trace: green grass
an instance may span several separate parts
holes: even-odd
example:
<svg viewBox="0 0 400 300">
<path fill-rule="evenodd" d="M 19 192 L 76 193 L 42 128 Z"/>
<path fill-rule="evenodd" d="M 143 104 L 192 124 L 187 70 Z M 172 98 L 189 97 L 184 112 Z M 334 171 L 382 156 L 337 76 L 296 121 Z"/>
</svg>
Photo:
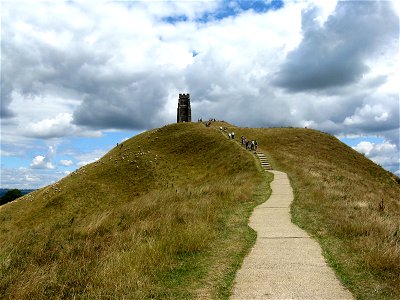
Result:
<svg viewBox="0 0 400 300">
<path fill-rule="evenodd" d="M 275 169 L 282 170 L 288 174 L 295 194 L 295 198 L 291 208 L 293 221 L 306 230 L 320 242 L 326 259 L 334 268 L 341 279 L 358 299 L 400 299 L 400 187 L 394 175 L 386 171 L 332 136 L 316 131 L 308 129 L 281 128 L 261 129 L 248 129 L 234 128 L 236 135 L 258 140 L 260 150 L 264 151 Z M 378 207 L 382 200 L 384 204 L 384 210 Z"/>
<path fill-rule="evenodd" d="M 248 218 L 254 206 L 266 199 L 270 178 L 261 171 L 255 160 L 254 156 L 242 150 L 239 145 L 228 140 L 216 130 L 200 124 L 191 123 L 170 125 L 143 133 L 123 143 L 123 147 L 116 147 L 95 163 L 83 167 L 57 183 L 34 192 L 0 208 L 0 298 L 11 299 L 166 299 L 211 298 L 226 299 L 229 295 L 235 273 L 245 255 L 255 240 L 255 234 L 247 225 Z"/>
<path fill-rule="evenodd" d="M 207 128 L 201 124 L 188 123 L 170 125 L 143 133 L 125 142 L 122 147 L 114 148 L 97 162 L 84 167 L 59 182 L 0 207 L 0 299 L 191 299 L 227 299 L 231 293 L 234 275 L 255 240 L 257 234 L 246 225 L 253 207 L 265 200 L 270 192 L 268 184 L 273 177 L 262 170 L 254 155 L 218 131 L 219 125 L 235 131 L 236 139 L 243 135 L 250 139 L 255 138 L 275 169 L 288 173 L 295 195 L 292 209 L 292 219 L 319 241 L 328 262 L 358 299 L 400 299 L 400 187 L 394 176 L 331 136 L 314 130 L 286 128 L 256 129 L 240 128 L 224 123 L 213 123 L 213 127 Z M 384 208 L 378 208 L 383 199 Z"/>
</svg>

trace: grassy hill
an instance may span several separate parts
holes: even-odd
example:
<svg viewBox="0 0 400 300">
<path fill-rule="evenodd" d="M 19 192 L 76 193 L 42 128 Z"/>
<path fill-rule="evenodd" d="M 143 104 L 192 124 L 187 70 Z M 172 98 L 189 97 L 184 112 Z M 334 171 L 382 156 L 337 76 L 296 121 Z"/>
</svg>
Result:
<svg viewBox="0 0 400 300">
<path fill-rule="evenodd" d="M 248 129 L 232 127 L 236 135 L 258 140 L 261 150 L 266 153 L 274 168 L 286 172 L 289 176 L 295 195 L 295 199 L 291 209 L 293 221 L 319 240 L 326 257 L 345 283 L 358 299 L 400 299 L 400 186 L 396 177 L 338 140 L 333 136 L 309 129 L 280 128 L 262 129 Z"/>
<path fill-rule="evenodd" d="M 201 124 L 188 123 L 170 125 L 141 134 L 113 149 L 97 162 L 82 168 L 55 184 L 34 192 L 0 208 L 0 298 L 17 299 L 71 298 L 86 299 L 125 299 L 228 298 L 235 272 L 255 239 L 255 235 L 247 226 L 248 217 L 253 207 L 264 200 L 269 193 L 268 184 L 272 177 L 262 170 L 252 154 L 219 132 L 219 126 L 226 126 L 235 133 L 236 139 L 243 135 L 250 139 L 257 139 L 261 150 L 266 154 L 274 168 L 288 173 L 295 193 L 295 200 L 292 206 L 293 220 L 319 241 L 328 260 L 344 282 L 359 299 L 400 299 L 400 186 L 391 174 L 331 136 L 314 130 L 286 128 L 256 129 L 240 128 L 224 123 L 214 123 L 210 129 Z"/>
<path fill-rule="evenodd" d="M 190 123 L 171 125 L 143 133 L 114 148 L 97 162 L 83 167 L 57 183 L 34 192 L 6 205 L 0 207 L 0 299 L 52 299 L 61 298 L 98 299 L 138 299 L 145 298 L 170 299 L 195 297 L 224 298 L 229 294 L 235 271 L 243 257 L 255 239 L 255 234 L 247 226 L 247 219 L 252 209 L 268 191 L 267 180 L 272 179 L 262 173 L 253 156 L 212 128 L 207 128 L 201 124 Z"/>
</svg>

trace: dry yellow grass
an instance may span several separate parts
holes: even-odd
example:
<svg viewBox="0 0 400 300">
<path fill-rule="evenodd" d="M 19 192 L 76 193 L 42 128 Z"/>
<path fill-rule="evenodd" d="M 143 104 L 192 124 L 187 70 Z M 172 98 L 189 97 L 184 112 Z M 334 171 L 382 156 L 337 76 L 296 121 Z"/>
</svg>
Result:
<svg viewBox="0 0 400 300">
<path fill-rule="evenodd" d="M 147 298 L 166 299 L 206 297 L 226 298 L 229 294 L 234 274 L 242 258 L 255 239 L 255 235 L 247 226 L 247 220 L 252 208 L 260 202 L 267 192 L 267 179 L 257 165 L 253 156 L 240 149 L 239 145 L 227 140 L 216 130 L 200 124 L 176 124 L 146 132 L 123 143 L 123 147 L 116 147 L 97 162 L 81 168 L 56 184 L 44 188 L 0 208 L 0 299 L 142 299 Z"/>
<path fill-rule="evenodd" d="M 390 174 L 333 137 L 313 130 L 281 128 L 271 129 L 251 129 L 239 128 L 223 123 L 215 123 L 211 129 L 199 124 L 176 124 L 146 132 L 113 149 L 99 161 L 83 168 L 54 185 L 42 189 L 0 208 L 0 298 L 19 299 L 77 298 L 82 299 L 145 299 L 228 298 L 235 272 L 256 236 L 247 226 L 247 219 L 253 207 L 264 200 L 268 192 L 266 182 L 272 178 L 262 172 L 253 155 L 240 148 L 238 144 L 225 138 L 217 129 L 221 125 L 235 131 L 237 139 L 242 135 L 256 139 L 274 167 L 289 174 L 295 195 L 292 211 L 293 220 L 318 239 L 329 262 L 336 270 L 342 280 L 359 299 L 400 299 L 400 205 L 399 201 L 400 187 Z"/>
<path fill-rule="evenodd" d="M 249 138 L 257 139 L 261 149 L 268 156 L 274 168 L 288 173 L 295 193 L 295 198 L 292 208 L 292 217 L 294 221 L 318 239 L 322 246 L 325 255 L 343 281 L 359 299 L 400 299 L 400 186 L 396 181 L 394 176 L 330 135 L 308 129 L 281 128 L 261 129 L 245 129 L 235 128 L 236 136 L 244 135 Z"/>
</svg>

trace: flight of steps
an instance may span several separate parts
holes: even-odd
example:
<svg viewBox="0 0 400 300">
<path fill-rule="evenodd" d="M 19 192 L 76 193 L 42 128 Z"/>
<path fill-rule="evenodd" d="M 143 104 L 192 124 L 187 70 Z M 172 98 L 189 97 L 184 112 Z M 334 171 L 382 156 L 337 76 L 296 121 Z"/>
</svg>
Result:
<svg viewBox="0 0 400 300">
<path fill-rule="evenodd" d="M 255 152 L 259 159 L 263 168 L 266 170 L 273 170 L 273 168 L 272 168 L 264 154 L 261 152 L 257 151 Z"/>
</svg>

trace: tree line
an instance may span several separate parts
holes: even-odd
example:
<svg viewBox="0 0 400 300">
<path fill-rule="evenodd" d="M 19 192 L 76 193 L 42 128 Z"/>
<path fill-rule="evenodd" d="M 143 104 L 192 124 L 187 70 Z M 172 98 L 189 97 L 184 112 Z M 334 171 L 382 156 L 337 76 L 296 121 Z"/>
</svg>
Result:
<svg viewBox="0 0 400 300">
<path fill-rule="evenodd" d="M 2 205 L 12 201 L 22 196 L 23 195 L 22 192 L 18 189 L 10 189 L 12 190 L 8 190 L 0 199 L 0 205 Z"/>
</svg>

